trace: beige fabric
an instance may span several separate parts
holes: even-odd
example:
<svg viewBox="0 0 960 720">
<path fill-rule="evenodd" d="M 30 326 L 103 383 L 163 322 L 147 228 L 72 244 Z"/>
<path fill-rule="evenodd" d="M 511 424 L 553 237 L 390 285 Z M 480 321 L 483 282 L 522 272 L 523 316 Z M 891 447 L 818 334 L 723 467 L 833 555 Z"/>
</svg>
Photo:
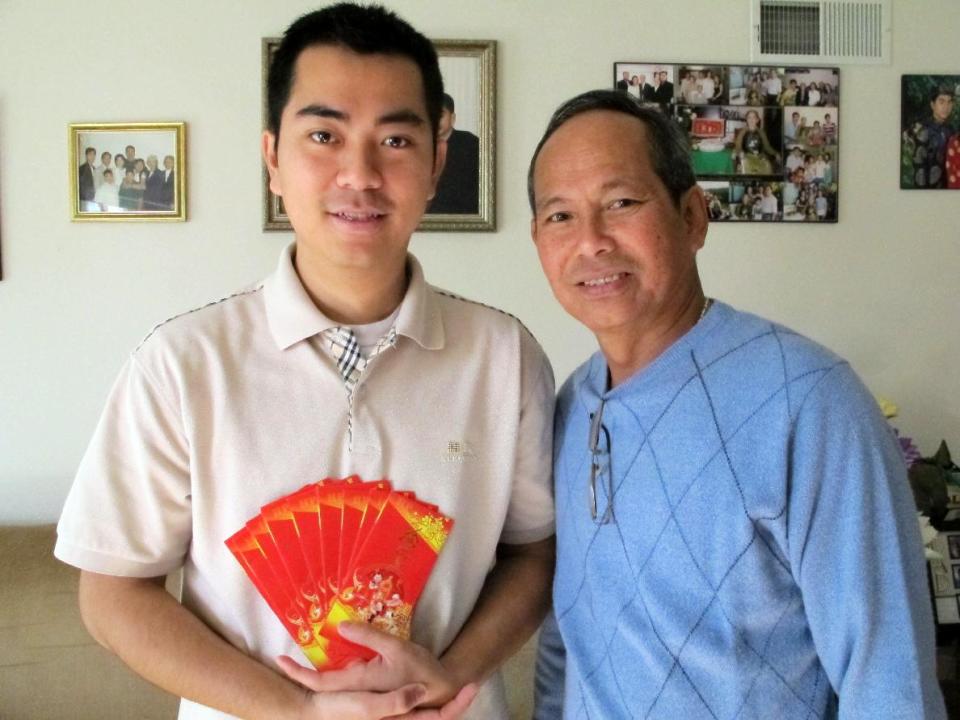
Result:
<svg viewBox="0 0 960 720">
<path fill-rule="evenodd" d="M 152 686 L 132 673 L 114 656 L 96 644 L 83 628 L 77 604 L 78 571 L 55 560 L 52 553 L 55 537 L 54 526 L 0 528 L 0 717 L 4 720 L 102 720 L 106 718 L 136 718 L 142 720 L 172 720 L 177 714 L 178 699 Z"/>
<path fill-rule="evenodd" d="M 410 257 L 411 282 L 397 320 L 398 343 L 371 360 L 350 396 L 316 333 L 334 325 L 315 308 L 297 278 L 288 247 L 267 283 L 161 324 L 133 354 L 120 375 L 69 496 L 58 529 L 57 557 L 95 572 L 135 576 L 161 575 L 184 564 L 184 603 L 236 646 L 270 664 L 278 653 L 300 655 L 222 542 L 266 503 L 324 476 L 388 477 L 397 489 L 410 490 L 455 518 L 455 527 L 419 603 L 414 620 L 413 639 L 439 653 L 448 646 L 470 614 L 500 542 L 523 543 L 543 539 L 554 532 L 550 476 L 553 393 L 552 373 L 541 349 L 518 321 L 502 313 L 440 292 L 425 284 L 419 264 Z M 486 720 L 507 716 L 500 678 L 485 686 L 469 717 Z M 223 717 L 196 709 L 185 702 L 180 717 Z"/>
</svg>

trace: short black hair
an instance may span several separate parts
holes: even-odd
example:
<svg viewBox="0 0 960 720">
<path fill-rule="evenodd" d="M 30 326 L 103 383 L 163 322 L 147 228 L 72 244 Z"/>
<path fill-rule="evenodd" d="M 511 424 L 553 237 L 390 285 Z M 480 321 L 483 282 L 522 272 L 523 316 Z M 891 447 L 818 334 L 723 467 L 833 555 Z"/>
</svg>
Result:
<svg viewBox="0 0 960 720">
<path fill-rule="evenodd" d="M 648 134 L 648 147 L 654 172 L 666 187 L 675 205 L 679 206 L 683 194 L 697 183 L 693 169 L 688 140 L 681 127 L 658 106 L 642 105 L 629 94 L 612 90 L 593 90 L 581 94 L 561 104 L 552 116 L 543 135 L 534 152 L 528 171 L 528 198 L 531 210 L 535 214 L 534 172 L 537 159 L 546 141 L 564 124 L 577 115 L 596 110 L 619 112 L 638 119 L 643 123 Z"/>
<path fill-rule="evenodd" d="M 269 69 L 267 83 L 267 127 L 279 139 L 282 112 L 288 101 L 293 84 L 296 61 L 304 49 L 319 45 L 341 46 L 362 55 L 374 54 L 395 55 L 412 59 L 419 68 L 423 82 L 428 119 L 435 139 L 438 130 L 443 94 L 443 82 L 435 49 L 431 41 L 394 13 L 379 5 L 360 5 L 352 3 L 340 3 L 303 15 L 289 26 L 274 54 Z"/>
<path fill-rule="evenodd" d="M 453 97 L 448 94 L 449 93 L 443 92 L 442 108 L 451 113 L 455 113 L 455 103 Z"/>
<path fill-rule="evenodd" d="M 939 85 L 932 88 L 929 94 L 929 102 L 933 102 L 937 100 L 937 98 L 943 95 L 947 96 L 952 99 L 954 99 L 955 95 L 954 89 L 947 85 Z"/>
</svg>

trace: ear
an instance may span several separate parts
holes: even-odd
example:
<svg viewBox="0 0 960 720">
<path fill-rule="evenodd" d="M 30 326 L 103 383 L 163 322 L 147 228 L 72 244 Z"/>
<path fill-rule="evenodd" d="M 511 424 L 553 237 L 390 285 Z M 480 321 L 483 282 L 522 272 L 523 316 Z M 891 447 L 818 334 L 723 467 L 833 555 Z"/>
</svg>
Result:
<svg viewBox="0 0 960 720">
<path fill-rule="evenodd" d="M 271 131 L 267 130 L 263 132 L 261 139 L 261 152 L 269 177 L 269 185 L 271 192 L 278 196 L 282 196 L 282 189 L 280 183 L 278 171 L 277 144 L 277 138 Z"/>
<path fill-rule="evenodd" d="M 703 247 L 709 222 L 709 218 L 705 196 L 701 187 L 696 184 L 685 192 L 681 199 L 680 213 L 684 224 L 689 247 L 695 252 Z"/>
<path fill-rule="evenodd" d="M 535 216 L 531 218 L 530 225 L 531 238 L 536 246 L 537 240 L 537 234 L 538 228 Z"/>
<path fill-rule="evenodd" d="M 431 200 L 436 196 L 437 185 L 445 166 L 448 147 L 447 141 L 437 138 L 434 159 L 434 164 L 431 176 L 431 189 L 427 200 Z"/>
</svg>

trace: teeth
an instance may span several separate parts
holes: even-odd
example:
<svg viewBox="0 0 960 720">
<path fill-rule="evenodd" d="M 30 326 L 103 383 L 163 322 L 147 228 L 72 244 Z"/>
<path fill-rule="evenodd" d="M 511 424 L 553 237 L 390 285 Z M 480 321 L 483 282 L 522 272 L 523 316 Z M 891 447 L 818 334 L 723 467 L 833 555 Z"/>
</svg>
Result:
<svg viewBox="0 0 960 720">
<path fill-rule="evenodd" d="M 344 212 L 339 212 L 338 216 L 345 219 L 353 221 L 356 220 L 362 220 L 375 219 L 380 217 L 381 215 L 377 213 L 365 214 L 352 213 Z"/>
<path fill-rule="evenodd" d="M 602 286 L 614 282 L 622 276 L 622 273 L 618 273 L 600 278 L 584 281 L 584 285 L 591 287 Z"/>
</svg>

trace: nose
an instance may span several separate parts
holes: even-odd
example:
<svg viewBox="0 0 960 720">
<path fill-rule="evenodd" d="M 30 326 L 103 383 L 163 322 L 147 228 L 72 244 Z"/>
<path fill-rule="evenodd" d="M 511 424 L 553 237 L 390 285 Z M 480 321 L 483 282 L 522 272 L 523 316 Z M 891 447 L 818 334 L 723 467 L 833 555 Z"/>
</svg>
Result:
<svg viewBox="0 0 960 720">
<path fill-rule="evenodd" d="M 587 220 L 582 226 L 582 234 L 579 240 L 581 253 L 588 256 L 598 256 L 612 251 L 615 246 L 615 240 L 609 229 L 607 221 L 601 210 L 590 214 Z"/>
<path fill-rule="evenodd" d="M 355 144 L 351 147 L 345 147 L 340 154 L 340 163 L 337 178 L 338 186 L 357 190 L 363 190 L 380 188 L 382 181 L 376 150 L 367 144 Z"/>
</svg>

